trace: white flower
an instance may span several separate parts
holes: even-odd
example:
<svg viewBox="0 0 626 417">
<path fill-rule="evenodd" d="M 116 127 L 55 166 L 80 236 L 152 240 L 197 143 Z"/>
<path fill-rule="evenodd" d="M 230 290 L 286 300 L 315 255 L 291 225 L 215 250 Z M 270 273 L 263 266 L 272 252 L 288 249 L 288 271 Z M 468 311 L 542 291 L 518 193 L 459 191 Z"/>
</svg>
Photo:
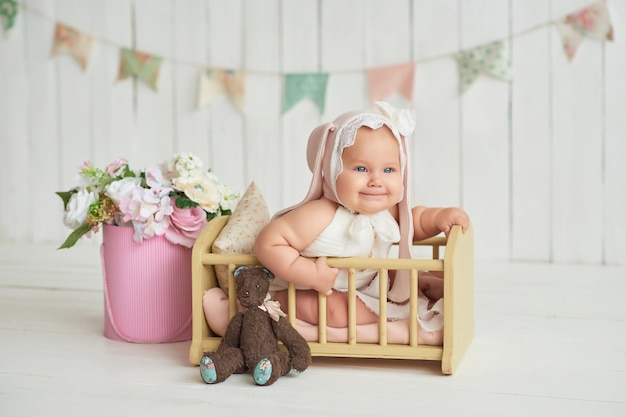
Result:
<svg viewBox="0 0 626 417">
<path fill-rule="evenodd" d="M 202 175 L 202 171 L 203 163 L 201 159 L 191 153 L 174 154 L 174 158 L 168 162 L 168 171 L 172 172 L 172 177 L 181 177 L 185 178 L 192 177 L 197 177 Z"/>
<path fill-rule="evenodd" d="M 98 180 L 94 179 L 82 174 L 83 173 L 78 173 L 75 178 L 75 182 L 78 189 L 84 189 L 98 193 L 102 191 L 103 187 L 102 183 L 98 182 Z"/>
<path fill-rule="evenodd" d="M 114 203 L 119 206 L 120 201 L 123 199 L 129 199 L 132 195 L 133 190 L 141 185 L 141 179 L 137 177 L 127 177 L 120 180 L 111 183 L 105 187 L 105 192 L 107 196 L 111 198 Z"/>
<path fill-rule="evenodd" d="M 232 212 L 234 211 L 239 201 L 239 196 L 233 193 L 225 184 L 221 184 L 221 188 L 222 188 L 221 192 L 223 196 L 222 200 L 220 204 L 223 211 L 229 210 Z"/>
<path fill-rule="evenodd" d="M 203 209 L 209 213 L 215 213 L 220 209 L 220 204 L 223 200 L 222 187 L 220 183 L 214 175 L 209 174 L 192 177 L 181 177 L 173 179 L 173 185 L 175 189 L 183 192 L 191 200 L 199 204 Z"/>
<path fill-rule="evenodd" d="M 99 196 L 97 192 L 93 191 L 89 191 L 85 188 L 81 188 L 77 192 L 73 194 L 68 202 L 64 215 L 63 221 L 66 226 L 72 229 L 75 229 L 85 223 L 89 208 L 91 204 L 98 200 Z"/>
</svg>

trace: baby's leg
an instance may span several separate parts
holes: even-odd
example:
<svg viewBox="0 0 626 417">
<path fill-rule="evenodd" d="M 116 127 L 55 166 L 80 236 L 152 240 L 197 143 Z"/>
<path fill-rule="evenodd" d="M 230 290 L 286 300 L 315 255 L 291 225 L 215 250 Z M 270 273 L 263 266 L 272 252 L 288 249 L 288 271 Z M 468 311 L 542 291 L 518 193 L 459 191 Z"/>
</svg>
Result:
<svg viewBox="0 0 626 417">
<path fill-rule="evenodd" d="M 387 343 L 392 344 L 409 344 L 409 319 L 395 321 L 387 322 Z M 357 343 L 379 343 L 378 323 L 372 323 L 357 326 Z M 443 341 L 443 329 L 435 331 L 427 331 L 420 327 L 418 334 L 418 344 L 422 345 L 441 346 Z M 299 333 L 309 342 L 318 341 L 319 327 L 315 325 L 298 320 L 296 326 Z M 333 342 L 346 343 L 348 340 L 348 328 L 327 327 L 326 334 L 328 342 Z"/>
<path fill-rule="evenodd" d="M 443 287 L 444 283 L 443 278 L 443 271 L 419 271 L 418 279 L 420 291 L 426 295 L 430 299 L 435 301 L 443 297 Z"/>
<path fill-rule="evenodd" d="M 332 295 L 326 297 L 326 320 L 329 327 L 341 328 L 348 326 L 348 294 L 343 292 L 333 291 Z M 314 290 L 296 290 L 296 317 L 308 323 L 315 325 L 319 324 L 318 292 Z M 378 316 L 366 307 L 366 306 L 357 296 L 356 305 L 356 324 L 365 324 L 376 323 L 378 320 Z M 283 310 L 287 312 L 287 291 L 281 291 L 276 293 L 274 299 L 280 302 Z"/>
<path fill-rule="evenodd" d="M 228 295 L 219 287 L 215 287 L 206 291 L 203 297 L 203 308 L 206 320 L 211 330 L 220 336 L 224 336 L 230 320 L 229 315 Z M 238 307 L 240 311 L 244 310 L 240 307 Z"/>
</svg>

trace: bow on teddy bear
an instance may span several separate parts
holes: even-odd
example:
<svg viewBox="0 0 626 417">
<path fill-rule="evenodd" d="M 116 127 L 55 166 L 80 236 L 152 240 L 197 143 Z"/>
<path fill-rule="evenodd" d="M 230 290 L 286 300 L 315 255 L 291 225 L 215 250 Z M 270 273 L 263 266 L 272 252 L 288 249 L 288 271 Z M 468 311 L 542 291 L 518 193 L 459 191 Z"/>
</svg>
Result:
<svg viewBox="0 0 626 417">
<path fill-rule="evenodd" d="M 274 278 L 271 272 L 265 268 L 241 266 L 234 271 L 238 302 L 247 310 L 238 313 L 231 319 L 224 336 L 216 352 L 206 352 L 200 361 L 200 374 L 205 383 L 212 384 L 225 381 L 231 374 L 252 371 L 255 383 L 259 385 L 270 385 L 293 369 L 298 372 L 304 371 L 311 362 L 310 348 L 305 340 L 288 322 L 278 303 L 271 300 L 268 293 L 270 281 Z M 288 352 L 279 349 L 278 341 L 283 343 Z"/>
</svg>

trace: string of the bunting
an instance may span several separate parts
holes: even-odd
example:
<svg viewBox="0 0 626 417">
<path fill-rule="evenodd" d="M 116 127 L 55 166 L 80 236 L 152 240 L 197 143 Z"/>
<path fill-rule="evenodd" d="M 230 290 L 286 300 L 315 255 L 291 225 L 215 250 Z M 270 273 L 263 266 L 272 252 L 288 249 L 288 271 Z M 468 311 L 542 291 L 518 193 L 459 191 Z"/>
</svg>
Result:
<svg viewBox="0 0 626 417">
<path fill-rule="evenodd" d="M 613 31 L 606 2 L 601 1 L 569 14 L 559 19 L 536 26 L 502 40 L 498 40 L 450 55 L 442 55 L 400 64 L 366 69 L 371 102 L 384 100 L 397 93 L 410 103 L 413 99 L 413 89 L 416 63 L 453 56 L 457 63 L 461 95 L 480 77 L 486 76 L 509 82 L 512 78 L 511 67 L 508 54 L 508 40 L 522 34 L 554 23 L 561 35 L 564 51 L 568 60 L 572 61 L 579 46 L 585 38 L 613 41 Z M 120 61 L 118 81 L 132 76 L 142 81 L 156 92 L 161 63 L 164 59 L 176 63 L 183 63 L 179 60 L 160 57 L 149 53 L 123 47 L 112 42 L 89 35 L 57 21 L 55 29 L 52 55 L 70 54 L 84 71 L 87 67 L 94 40 L 99 40 L 120 48 Z M 197 106 L 203 107 L 225 94 L 240 112 L 245 113 L 246 75 L 250 71 L 211 67 L 204 64 L 192 63 L 200 67 L 200 74 Z M 327 85 L 330 74 L 326 72 L 271 74 L 284 76 L 283 113 L 287 112 L 302 100 L 309 99 L 316 105 L 320 112 L 324 113 Z M 5 33 L 9 32 L 14 26 L 19 7 L 32 11 L 50 20 L 55 20 L 40 12 L 20 4 L 15 0 L 0 0 L 0 15 Z"/>
</svg>

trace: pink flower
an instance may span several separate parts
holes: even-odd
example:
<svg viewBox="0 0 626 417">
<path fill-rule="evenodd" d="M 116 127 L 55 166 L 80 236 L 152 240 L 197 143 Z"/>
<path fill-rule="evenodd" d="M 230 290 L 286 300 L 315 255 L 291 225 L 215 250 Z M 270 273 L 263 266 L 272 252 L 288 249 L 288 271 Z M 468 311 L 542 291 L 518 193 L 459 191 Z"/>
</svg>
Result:
<svg viewBox="0 0 626 417">
<path fill-rule="evenodd" d="M 165 238 L 172 243 L 181 245 L 186 247 L 191 248 L 202 230 L 207 223 L 206 216 L 206 212 L 200 207 L 187 208 L 181 209 L 176 206 L 173 197 L 170 205 L 174 208 L 172 213 L 168 218 L 171 225 L 165 231 Z"/>
<path fill-rule="evenodd" d="M 125 169 L 128 164 L 128 163 L 125 159 L 121 158 L 117 158 L 116 160 L 105 167 L 105 172 L 109 174 L 112 178 L 114 178 L 118 177 L 123 174 Z"/>
</svg>

